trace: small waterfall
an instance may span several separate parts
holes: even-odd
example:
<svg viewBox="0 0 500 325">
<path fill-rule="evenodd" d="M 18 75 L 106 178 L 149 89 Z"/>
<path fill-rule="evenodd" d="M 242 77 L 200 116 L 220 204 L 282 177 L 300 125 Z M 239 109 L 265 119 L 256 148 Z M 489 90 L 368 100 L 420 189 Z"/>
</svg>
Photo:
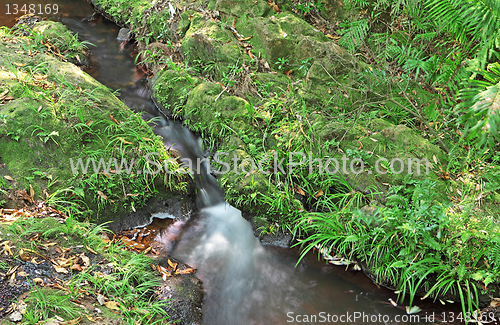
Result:
<svg viewBox="0 0 500 325">
<path fill-rule="evenodd" d="M 206 291 L 203 319 L 204 324 L 238 325 L 259 324 L 278 324 L 283 320 L 287 307 L 297 309 L 297 302 L 294 302 L 297 281 L 289 281 L 293 274 L 293 269 L 280 266 L 278 262 L 267 253 L 254 235 L 250 223 L 243 218 L 240 211 L 225 202 L 222 192 L 213 176 L 207 170 L 202 162 L 199 169 L 194 170 L 197 188 L 198 204 L 201 209 L 199 215 L 185 230 L 180 240 L 174 247 L 170 254 L 197 268 L 199 277 L 203 280 Z M 199 139 L 179 123 L 174 121 L 168 121 L 164 127 L 156 128 L 155 132 L 165 138 L 165 145 L 178 151 L 183 158 L 191 159 L 193 168 L 198 160 L 203 158 Z M 165 244 L 170 240 L 165 238 Z M 271 317 L 275 314 L 274 321 Z"/>
</svg>

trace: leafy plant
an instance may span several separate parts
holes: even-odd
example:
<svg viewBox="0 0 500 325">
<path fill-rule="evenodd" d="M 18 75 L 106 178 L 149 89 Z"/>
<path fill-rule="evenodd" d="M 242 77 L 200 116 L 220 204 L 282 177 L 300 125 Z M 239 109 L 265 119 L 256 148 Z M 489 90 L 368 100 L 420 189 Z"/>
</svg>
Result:
<svg viewBox="0 0 500 325">
<path fill-rule="evenodd" d="M 494 57 L 500 61 L 498 50 L 500 41 L 500 4 L 497 0 L 426 0 L 425 4 L 428 11 L 429 19 L 433 20 L 440 27 L 450 33 L 459 41 L 464 44 L 469 42 L 469 37 L 478 43 L 475 48 L 477 52 L 476 56 L 478 63 L 477 67 L 484 67 L 487 61 Z"/>
<path fill-rule="evenodd" d="M 276 63 L 278 70 L 282 71 L 283 70 L 287 67 L 289 63 L 289 59 L 281 57 L 280 57 Z"/>
<path fill-rule="evenodd" d="M 463 101 L 457 105 L 457 110 L 462 114 L 458 120 L 459 124 L 464 126 L 464 133 L 468 140 L 472 140 L 479 146 L 485 145 L 495 152 L 496 146 L 495 142 L 500 142 L 500 135 L 498 127 L 500 124 L 500 116 L 498 113 L 498 108 L 500 104 L 500 63 L 494 63 L 488 67 L 487 71 L 480 71 L 479 73 L 483 78 L 483 80 L 470 80 L 468 86 L 460 92 L 460 99 Z"/>
</svg>

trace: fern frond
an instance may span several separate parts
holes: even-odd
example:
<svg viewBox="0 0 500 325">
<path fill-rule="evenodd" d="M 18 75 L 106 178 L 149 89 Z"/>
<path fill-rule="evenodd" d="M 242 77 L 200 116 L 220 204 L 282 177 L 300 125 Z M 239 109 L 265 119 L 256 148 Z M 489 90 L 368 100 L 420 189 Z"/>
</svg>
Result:
<svg viewBox="0 0 500 325">
<path fill-rule="evenodd" d="M 484 71 L 480 73 L 486 80 L 474 80 L 470 81 L 469 86 L 460 92 L 460 97 L 462 101 L 457 107 L 458 111 L 463 114 L 458 120 L 459 124 L 465 125 L 465 131 L 468 139 L 476 141 L 478 145 L 486 145 L 495 151 L 496 147 L 495 140 L 500 142 L 500 136 L 498 128 L 500 124 L 500 64 L 496 63 L 489 67 L 489 71 Z"/>
<path fill-rule="evenodd" d="M 362 44 L 368 32 L 369 28 L 368 19 L 362 19 L 355 21 L 343 25 L 348 28 L 346 28 L 341 31 L 342 36 L 339 40 L 339 44 L 343 47 L 348 49 L 350 52 L 354 52 L 356 48 Z"/>
</svg>

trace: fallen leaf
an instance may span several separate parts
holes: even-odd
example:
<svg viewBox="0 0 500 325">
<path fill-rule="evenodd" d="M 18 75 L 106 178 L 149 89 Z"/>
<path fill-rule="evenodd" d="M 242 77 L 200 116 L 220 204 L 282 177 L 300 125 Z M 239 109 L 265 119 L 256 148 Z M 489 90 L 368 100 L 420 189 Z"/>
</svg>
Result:
<svg viewBox="0 0 500 325">
<path fill-rule="evenodd" d="M 4 253 L 7 255 L 13 256 L 13 254 L 9 245 L 10 244 L 4 244 Z"/>
<path fill-rule="evenodd" d="M 238 39 L 238 41 L 242 42 L 240 41 L 246 41 L 250 40 L 253 36 L 253 35 L 250 36 Z"/>
<path fill-rule="evenodd" d="M 28 255 L 24 249 L 20 249 L 18 253 L 20 258 L 24 261 L 28 261 L 32 258 L 31 257 L 29 254 Z"/>
<path fill-rule="evenodd" d="M 10 181 L 14 181 L 14 180 L 11 176 L 7 175 L 4 175 L 4 178 Z"/>
<path fill-rule="evenodd" d="M 196 270 L 192 268 L 187 268 L 183 270 L 178 270 L 177 269 L 176 274 L 191 274 L 196 272 Z"/>
<path fill-rule="evenodd" d="M 119 311 L 121 309 L 119 308 L 120 304 L 118 302 L 114 301 L 108 301 L 104 302 L 104 305 L 110 309 Z"/>
<path fill-rule="evenodd" d="M 435 164 L 438 164 L 438 161 L 436 156 L 434 154 L 433 156 L 433 160 Z"/>
<path fill-rule="evenodd" d="M 90 267 L 90 261 L 89 257 L 88 257 L 82 253 L 81 255 L 80 253 L 80 259 L 84 262 L 84 266 L 86 269 L 89 265 Z"/>
<path fill-rule="evenodd" d="M 330 34 L 325 34 L 325 36 L 331 39 L 336 40 L 340 39 L 340 36 L 333 36 Z"/>
<path fill-rule="evenodd" d="M 305 196 L 305 192 L 298 186 L 296 184 L 294 191 L 295 189 L 295 192 L 303 196 Z"/>
<path fill-rule="evenodd" d="M 18 67 L 22 67 L 26 66 L 26 63 L 19 63 L 15 62 L 14 64 Z"/>
<path fill-rule="evenodd" d="M 54 266 L 53 264 L 53 266 L 56 271 L 56 272 L 61 273 L 67 274 L 68 272 L 64 267 Z"/>
<path fill-rule="evenodd" d="M 98 301 L 100 305 L 104 305 L 104 304 L 106 300 L 106 299 L 102 294 L 98 294 L 97 297 L 97 301 Z"/>
<path fill-rule="evenodd" d="M 500 298 L 493 298 L 493 299 L 490 303 L 490 307 L 495 308 L 499 306 L 500 306 Z"/>
<path fill-rule="evenodd" d="M 102 192 L 98 190 L 97 191 L 98 195 L 102 198 L 106 200 L 109 198 Z"/>
<path fill-rule="evenodd" d="M 316 198 L 318 198 L 324 194 L 323 190 L 321 189 L 319 190 L 318 191 L 314 196 Z"/>
<path fill-rule="evenodd" d="M 143 140 L 148 141 L 154 141 L 151 139 L 146 137 L 142 137 Z"/>
<path fill-rule="evenodd" d="M 110 118 L 118 125 L 120 124 L 116 119 L 116 118 L 112 116 L 114 115 L 109 114 Z"/>
<path fill-rule="evenodd" d="M 83 270 L 81 266 L 78 264 L 73 264 L 71 267 L 72 270 L 82 271 Z"/>
<path fill-rule="evenodd" d="M 44 284 L 44 280 L 40 278 L 36 277 L 38 278 L 34 278 L 33 281 L 35 283 L 43 286 Z"/>
<path fill-rule="evenodd" d="M 169 266 L 175 271 L 177 267 L 178 263 L 173 263 L 169 258 L 167 261 Z"/>
<path fill-rule="evenodd" d="M 127 144 L 132 144 L 132 142 L 127 141 L 121 137 L 118 137 L 118 138 L 122 143 Z"/>
<path fill-rule="evenodd" d="M 92 316 L 88 315 L 86 315 L 86 318 L 91 322 L 95 322 L 95 320 Z"/>
<path fill-rule="evenodd" d="M 85 247 L 86 247 L 88 251 L 92 253 L 97 255 L 97 252 L 95 251 L 90 247 L 86 245 Z"/>
</svg>

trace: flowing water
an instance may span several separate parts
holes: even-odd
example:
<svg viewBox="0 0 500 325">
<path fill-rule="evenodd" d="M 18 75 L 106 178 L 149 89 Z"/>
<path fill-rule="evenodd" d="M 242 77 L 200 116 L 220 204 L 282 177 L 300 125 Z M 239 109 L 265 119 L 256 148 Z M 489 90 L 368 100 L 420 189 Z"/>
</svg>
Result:
<svg viewBox="0 0 500 325">
<path fill-rule="evenodd" d="M 226 203 L 216 181 L 202 165 L 196 176 L 199 212 L 195 218 L 187 223 L 177 222 L 159 233 L 156 240 L 162 243 L 170 254 L 198 269 L 197 275 L 202 279 L 206 293 L 203 305 L 203 323 L 210 325 L 313 323 L 394 324 L 410 323 L 403 307 L 393 308 L 388 299 L 396 300 L 397 296 L 392 291 L 375 286 L 363 273 L 327 264 L 317 260 L 317 256 L 309 254 L 296 266 L 298 255 L 297 250 L 262 245 L 254 235 L 250 223 L 243 218 L 240 211 Z M 134 66 L 133 47 L 116 39 L 120 27 L 102 19 L 89 21 L 93 8 L 85 1 L 58 0 L 50 3 L 59 3 L 59 13 L 50 17 L 61 21 L 83 38 L 97 46 L 91 48 L 93 68 L 88 72 L 102 83 L 113 89 L 120 89 L 121 99 L 132 109 L 145 112 L 147 117 L 158 116 L 157 111 L 147 92 L 143 74 Z M 155 133 L 163 136 L 167 146 L 174 145 L 181 155 L 194 161 L 203 156 L 200 140 L 179 123 L 163 119 L 163 123 L 155 128 Z M 431 323 L 430 315 L 451 311 L 450 307 L 433 304 L 427 300 L 417 302 L 423 310 L 420 314 L 420 323 Z M 5 15 L 6 3 L 1 2 L 0 24 L 10 26 L 14 23 L 14 15 Z M 458 312 L 456 306 L 451 310 Z"/>
</svg>

